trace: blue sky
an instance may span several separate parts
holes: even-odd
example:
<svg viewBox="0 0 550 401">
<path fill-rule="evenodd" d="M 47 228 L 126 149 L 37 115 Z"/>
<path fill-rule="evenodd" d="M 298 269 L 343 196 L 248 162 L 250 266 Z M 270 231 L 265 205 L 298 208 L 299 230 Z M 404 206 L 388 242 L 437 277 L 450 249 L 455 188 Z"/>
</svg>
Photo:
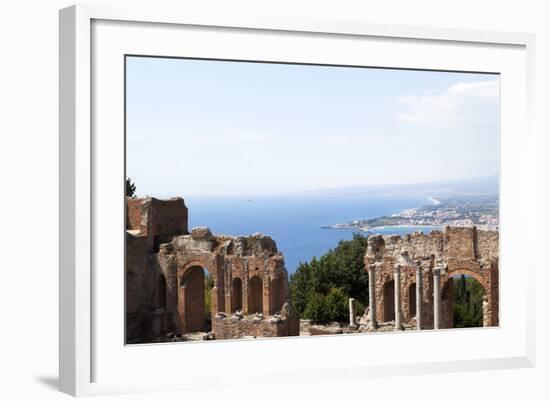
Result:
<svg viewBox="0 0 550 401">
<path fill-rule="evenodd" d="M 127 58 L 127 174 L 137 183 L 138 195 L 167 196 L 256 195 L 279 194 L 330 188 L 384 184 L 406 184 L 492 175 L 498 172 L 499 132 L 499 84 L 497 75 L 338 67 L 134 57 Z"/>
</svg>

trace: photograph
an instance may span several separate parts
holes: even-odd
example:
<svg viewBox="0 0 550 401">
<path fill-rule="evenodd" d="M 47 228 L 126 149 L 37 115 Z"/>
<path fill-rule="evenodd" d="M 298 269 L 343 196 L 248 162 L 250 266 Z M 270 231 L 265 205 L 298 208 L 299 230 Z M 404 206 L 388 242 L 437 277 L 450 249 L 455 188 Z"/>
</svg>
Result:
<svg viewBox="0 0 550 401">
<path fill-rule="evenodd" d="M 125 55 L 125 183 L 124 205 L 125 209 L 124 293 L 126 344 L 210 341 L 300 336 L 341 335 L 499 327 L 500 74 L 389 68 L 377 66 L 336 65 Z"/>
</svg>

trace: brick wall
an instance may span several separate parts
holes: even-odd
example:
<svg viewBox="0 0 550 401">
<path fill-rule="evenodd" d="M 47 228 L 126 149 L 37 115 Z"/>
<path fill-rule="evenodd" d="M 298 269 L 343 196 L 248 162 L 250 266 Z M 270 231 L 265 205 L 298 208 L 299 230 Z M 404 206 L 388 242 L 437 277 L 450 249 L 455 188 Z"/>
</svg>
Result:
<svg viewBox="0 0 550 401">
<path fill-rule="evenodd" d="M 166 200 L 160 200 L 153 198 L 151 199 L 153 234 L 165 237 L 188 234 L 188 210 L 182 198 L 174 198 Z"/>
<path fill-rule="evenodd" d="M 485 309 L 485 325 L 492 326 L 498 325 L 498 231 L 480 231 L 475 228 L 454 228 L 448 227 L 443 231 L 434 231 L 429 234 L 416 233 L 403 236 L 371 236 L 365 260 L 365 266 L 375 265 L 375 284 L 376 318 L 378 322 L 388 321 L 385 311 L 394 299 L 387 299 L 394 296 L 383 289 L 394 279 L 395 266 L 400 265 L 400 278 L 401 310 L 404 323 L 412 323 L 413 314 L 410 310 L 409 290 L 412 284 L 416 284 L 416 266 L 420 264 L 422 271 L 422 328 L 433 328 L 433 270 L 436 266 L 445 266 L 441 277 L 442 303 L 441 328 L 451 328 L 453 323 L 452 280 L 454 276 L 465 274 L 476 278 L 485 288 L 488 304 Z M 405 262 L 402 256 L 404 250 L 410 257 L 414 265 Z"/>
<path fill-rule="evenodd" d="M 141 205 L 142 199 L 136 199 L 128 198 L 126 203 L 127 207 L 126 213 L 127 211 L 127 219 L 126 223 L 127 225 L 127 229 L 134 230 L 140 230 L 142 217 L 141 216 Z"/>
<path fill-rule="evenodd" d="M 219 315 L 214 317 L 212 324 L 212 330 L 216 339 L 236 339 L 246 337 L 280 337 L 289 335 L 289 322 L 287 318 L 273 317 L 262 318 L 249 316 L 242 318 L 235 316 L 229 316 Z"/>
</svg>

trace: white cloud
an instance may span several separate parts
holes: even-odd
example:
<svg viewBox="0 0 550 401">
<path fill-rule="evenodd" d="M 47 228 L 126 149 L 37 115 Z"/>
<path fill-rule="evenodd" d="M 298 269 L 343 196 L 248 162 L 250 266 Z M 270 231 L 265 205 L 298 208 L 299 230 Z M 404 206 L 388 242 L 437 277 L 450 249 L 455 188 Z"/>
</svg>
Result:
<svg viewBox="0 0 550 401">
<path fill-rule="evenodd" d="M 400 96 L 397 101 L 404 107 L 405 111 L 398 115 L 398 119 L 405 122 L 429 124 L 453 123 L 498 123 L 499 93 L 499 80 L 495 80 L 472 83 L 460 83 L 453 85 L 442 93 L 419 96 Z"/>
</svg>

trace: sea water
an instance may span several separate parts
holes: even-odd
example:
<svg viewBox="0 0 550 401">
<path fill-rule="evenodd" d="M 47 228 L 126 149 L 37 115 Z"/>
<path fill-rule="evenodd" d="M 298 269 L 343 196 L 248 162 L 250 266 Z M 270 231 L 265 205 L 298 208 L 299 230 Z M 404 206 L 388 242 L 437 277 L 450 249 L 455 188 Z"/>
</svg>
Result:
<svg viewBox="0 0 550 401">
<path fill-rule="evenodd" d="M 285 258 L 285 265 L 290 274 L 296 270 L 299 263 L 309 261 L 314 257 L 318 257 L 337 246 L 339 241 L 351 239 L 354 233 L 352 229 L 333 229 L 323 228 L 334 224 L 391 215 L 407 209 L 420 207 L 431 203 L 427 197 L 370 196 L 366 197 L 357 196 L 349 197 L 327 196 L 277 196 L 269 197 L 263 196 L 250 198 L 233 197 L 189 198 L 184 199 L 189 210 L 189 227 L 206 226 L 215 234 L 238 235 L 251 235 L 255 233 L 261 233 L 272 237 Z M 402 235 L 416 231 L 430 232 L 433 227 L 389 227 L 372 231 L 376 233 Z"/>
</svg>

